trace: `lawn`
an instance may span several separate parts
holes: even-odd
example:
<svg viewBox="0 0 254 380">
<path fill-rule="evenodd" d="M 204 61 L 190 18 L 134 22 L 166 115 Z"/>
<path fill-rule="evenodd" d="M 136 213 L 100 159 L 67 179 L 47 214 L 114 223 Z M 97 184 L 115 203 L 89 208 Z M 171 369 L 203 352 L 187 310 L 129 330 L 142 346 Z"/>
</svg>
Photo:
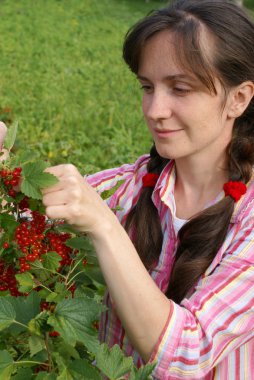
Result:
<svg viewBox="0 0 254 380">
<path fill-rule="evenodd" d="M 15 1 L 1 1 L 0 45 L 1 49 L 0 78 L 0 106 L 2 119 L 14 119 L 19 121 L 19 131 L 16 147 L 19 152 L 28 146 L 42 158 L 47 159 L 53 164 L 61 162 L 73 162 L 83 171 L 88 172 L 134 160 L 140 154 L 148 150 L 152 143 L 143 122 L 140 106 L 140 90 L 133 76 L 123 62 L 121 49 L 124 36 L 128 29 L 133 23 L 152 9 L 167 3 L 162 1 L 151 1 L 147 3 L 143 0 L 89 0 L 83 1 L 75 0 Z"/>
<path fill-rule="evenodd" d="M 121 49 L 124 35 L 132 24 L 152 9 L 165 5 L 168 1 L 122 0 L 37 0 L 3 0 L 1 4 L 0 43 L 1 60 L 0 65 L 0 118 L 7 120 L 19 120 L 19 130 L 16 148 L 20 152 L 30 147 L 31 151 L 54 164 L 62 162 L 73 162 L 84 172 L 90 172 L 134 160 L 138 155 L 148 151 L 151 144 L 151 140 L 143 121 L 140 104 L 141 91 L 133 76 L 123 62 Z M 253 0 L 246 0 L 246 5 L 254 9 Z"/>
<path fill-rule="evenodd" d="M 244 0 L 244 4 L 246 7 L 247 8 L 251 10 L 253 14 L 254 12 L 254 0 Z"/>
</svg>

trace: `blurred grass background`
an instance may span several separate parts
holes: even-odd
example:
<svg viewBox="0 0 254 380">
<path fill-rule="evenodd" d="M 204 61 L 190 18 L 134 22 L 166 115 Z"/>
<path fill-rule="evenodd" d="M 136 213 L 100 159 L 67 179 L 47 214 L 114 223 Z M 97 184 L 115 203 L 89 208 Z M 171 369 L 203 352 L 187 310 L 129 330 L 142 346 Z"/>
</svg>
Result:
<svg viewBox="0 0 254 380">
<path fill-rule="evenodd" d="M 92 172 L 135 160 L 139 155 L 150 150 L 151 140 L 143 121 L 140 102 L 141 94 L 138 84 L 123 62 L 121 49 L 124 36 L 130 26 L 153 9 L 166 5 L 168 1 L 158 0 L 93 0 L 2 0 L 0 10 L 0 118 L 8 123 L 18 119 L 19 127 L 16 149 L 20 151 L 29 149 L 53 164 L 64 162 L 70 162 L 78 166 L 82 172 Z M 246 0 L 246 6 L 254 8 L 254 0 Z"/>
</svg>

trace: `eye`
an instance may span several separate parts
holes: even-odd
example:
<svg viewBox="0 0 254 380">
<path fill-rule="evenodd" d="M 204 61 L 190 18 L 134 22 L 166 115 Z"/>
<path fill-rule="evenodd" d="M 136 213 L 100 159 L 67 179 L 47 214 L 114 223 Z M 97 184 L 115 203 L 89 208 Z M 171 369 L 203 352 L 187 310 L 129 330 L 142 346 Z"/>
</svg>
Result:
<svg viewBox="0 0 254 380">
<path fill-rule="evenodd" d="M 140 89 L 144 91 L 146 93 L 151 93 L 153 91 L 153 87 L 150 85 L 144 84 L 140 86 Z"/>
<path fill-rule="evenodd" d="M 182 86 L 181 86 L 177 85 L 179 86 L 174 86 L 173 88 L 173 92 L 177 94 L 178 95 L 184 95 L 189 93 L 190 91 L 191 93 L 191 89 L 190 87 Z"/>
</svg>

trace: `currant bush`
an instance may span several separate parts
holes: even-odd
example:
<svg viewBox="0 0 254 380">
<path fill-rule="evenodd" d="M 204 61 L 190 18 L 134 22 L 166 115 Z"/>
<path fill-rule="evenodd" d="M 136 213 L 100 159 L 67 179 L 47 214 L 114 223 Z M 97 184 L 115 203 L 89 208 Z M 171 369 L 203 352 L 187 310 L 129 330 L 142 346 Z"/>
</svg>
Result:
<svg viewBox="0 0 254 380">
<path fill-rule="evenodd" d="M 91 244 L 86 236 L 76 231 L 61 220 L 51 220 L 46 217 L 41 198 L 41 188 L 54 184 L 56 179 L 44 172 L 45 164 L 40 162 L 17 165 L 8 160 L 0 165 L 0 195 L 1 201 L 0 224 L 0 379 L 71 380 L 80 380 L 84 379 L 99 380 L 106 378 L 117 380 L 123 379 L 126 374 L 130 380 L 139 379 L 148 379 L 154 365 L 149 365 L 139 370 L 134 367 L 132 358 L 126 358 L 118 346 L 114 346 L 111 351 L 106 345 L 100 345 L 98 340 L 99 316 L 105 309 L 100 303 L 104 290 L 104 282 Z M 109 197 L 113 190 L 106 193 Z"/>
</svg>

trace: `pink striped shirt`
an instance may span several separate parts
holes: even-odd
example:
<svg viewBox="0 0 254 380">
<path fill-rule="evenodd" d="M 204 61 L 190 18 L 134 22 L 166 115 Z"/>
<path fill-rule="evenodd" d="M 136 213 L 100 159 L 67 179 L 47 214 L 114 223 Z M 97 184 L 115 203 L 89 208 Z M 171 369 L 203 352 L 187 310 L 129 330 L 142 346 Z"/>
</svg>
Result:
<svg viewBox="0 0 254 380">
<path fill-rule="evenodd" d="M 254 380 L 254 219 L 254 175 L 248 184 L 247 194 L 236 203 L 226 239 L 209 267 L 186 298 L 179 305 L 171 301 L 171 313 L 151 356 L 150 361 L 156 360 L 157 364 L 153 374 L 154 379 L 168 380 L 179 379 Z M 173 227 L 172 216 L 174 209 L 173 197 L 175 178 L 175 171 L 174 162 L 170 161 L 162 172 L 154 190 L 152 198 L 160 216 L 164 239 L 161 253 L 156 269 L 149 273 L 163 293 L 167 290 L 177 244 L 177 238 Z M 97 189 L 99 193 L 114 186 L 118 181 L 124 179 L 125 181 L 112 197 L 107 201 L 110 208 L 120 207 L 116 214 L 120 222 L 124 225 L 128 213 L 135 204 L 139 197 L 142 185 L 142 176 L 147 172 L 146 165 L 150 156 L 146 155 L 141 157 L 133 164 L 127 164 L 115 169 L 110 169 L 88 177 L 88 182 Z M 109 309 L 102 314 L 100 325 L 100 340 L 107 343 L 110 347 L 116 344 L 120 345 L 126 354 L 132 356 L 137 367 L 144 364 L 141 358 L 132 346 L 111 303 L 109 295 L 107 291 L 103 300 Z M 214 203 L 223 198 L 224 194 L 222 191 L 213 202 Z"/>
</svg>

